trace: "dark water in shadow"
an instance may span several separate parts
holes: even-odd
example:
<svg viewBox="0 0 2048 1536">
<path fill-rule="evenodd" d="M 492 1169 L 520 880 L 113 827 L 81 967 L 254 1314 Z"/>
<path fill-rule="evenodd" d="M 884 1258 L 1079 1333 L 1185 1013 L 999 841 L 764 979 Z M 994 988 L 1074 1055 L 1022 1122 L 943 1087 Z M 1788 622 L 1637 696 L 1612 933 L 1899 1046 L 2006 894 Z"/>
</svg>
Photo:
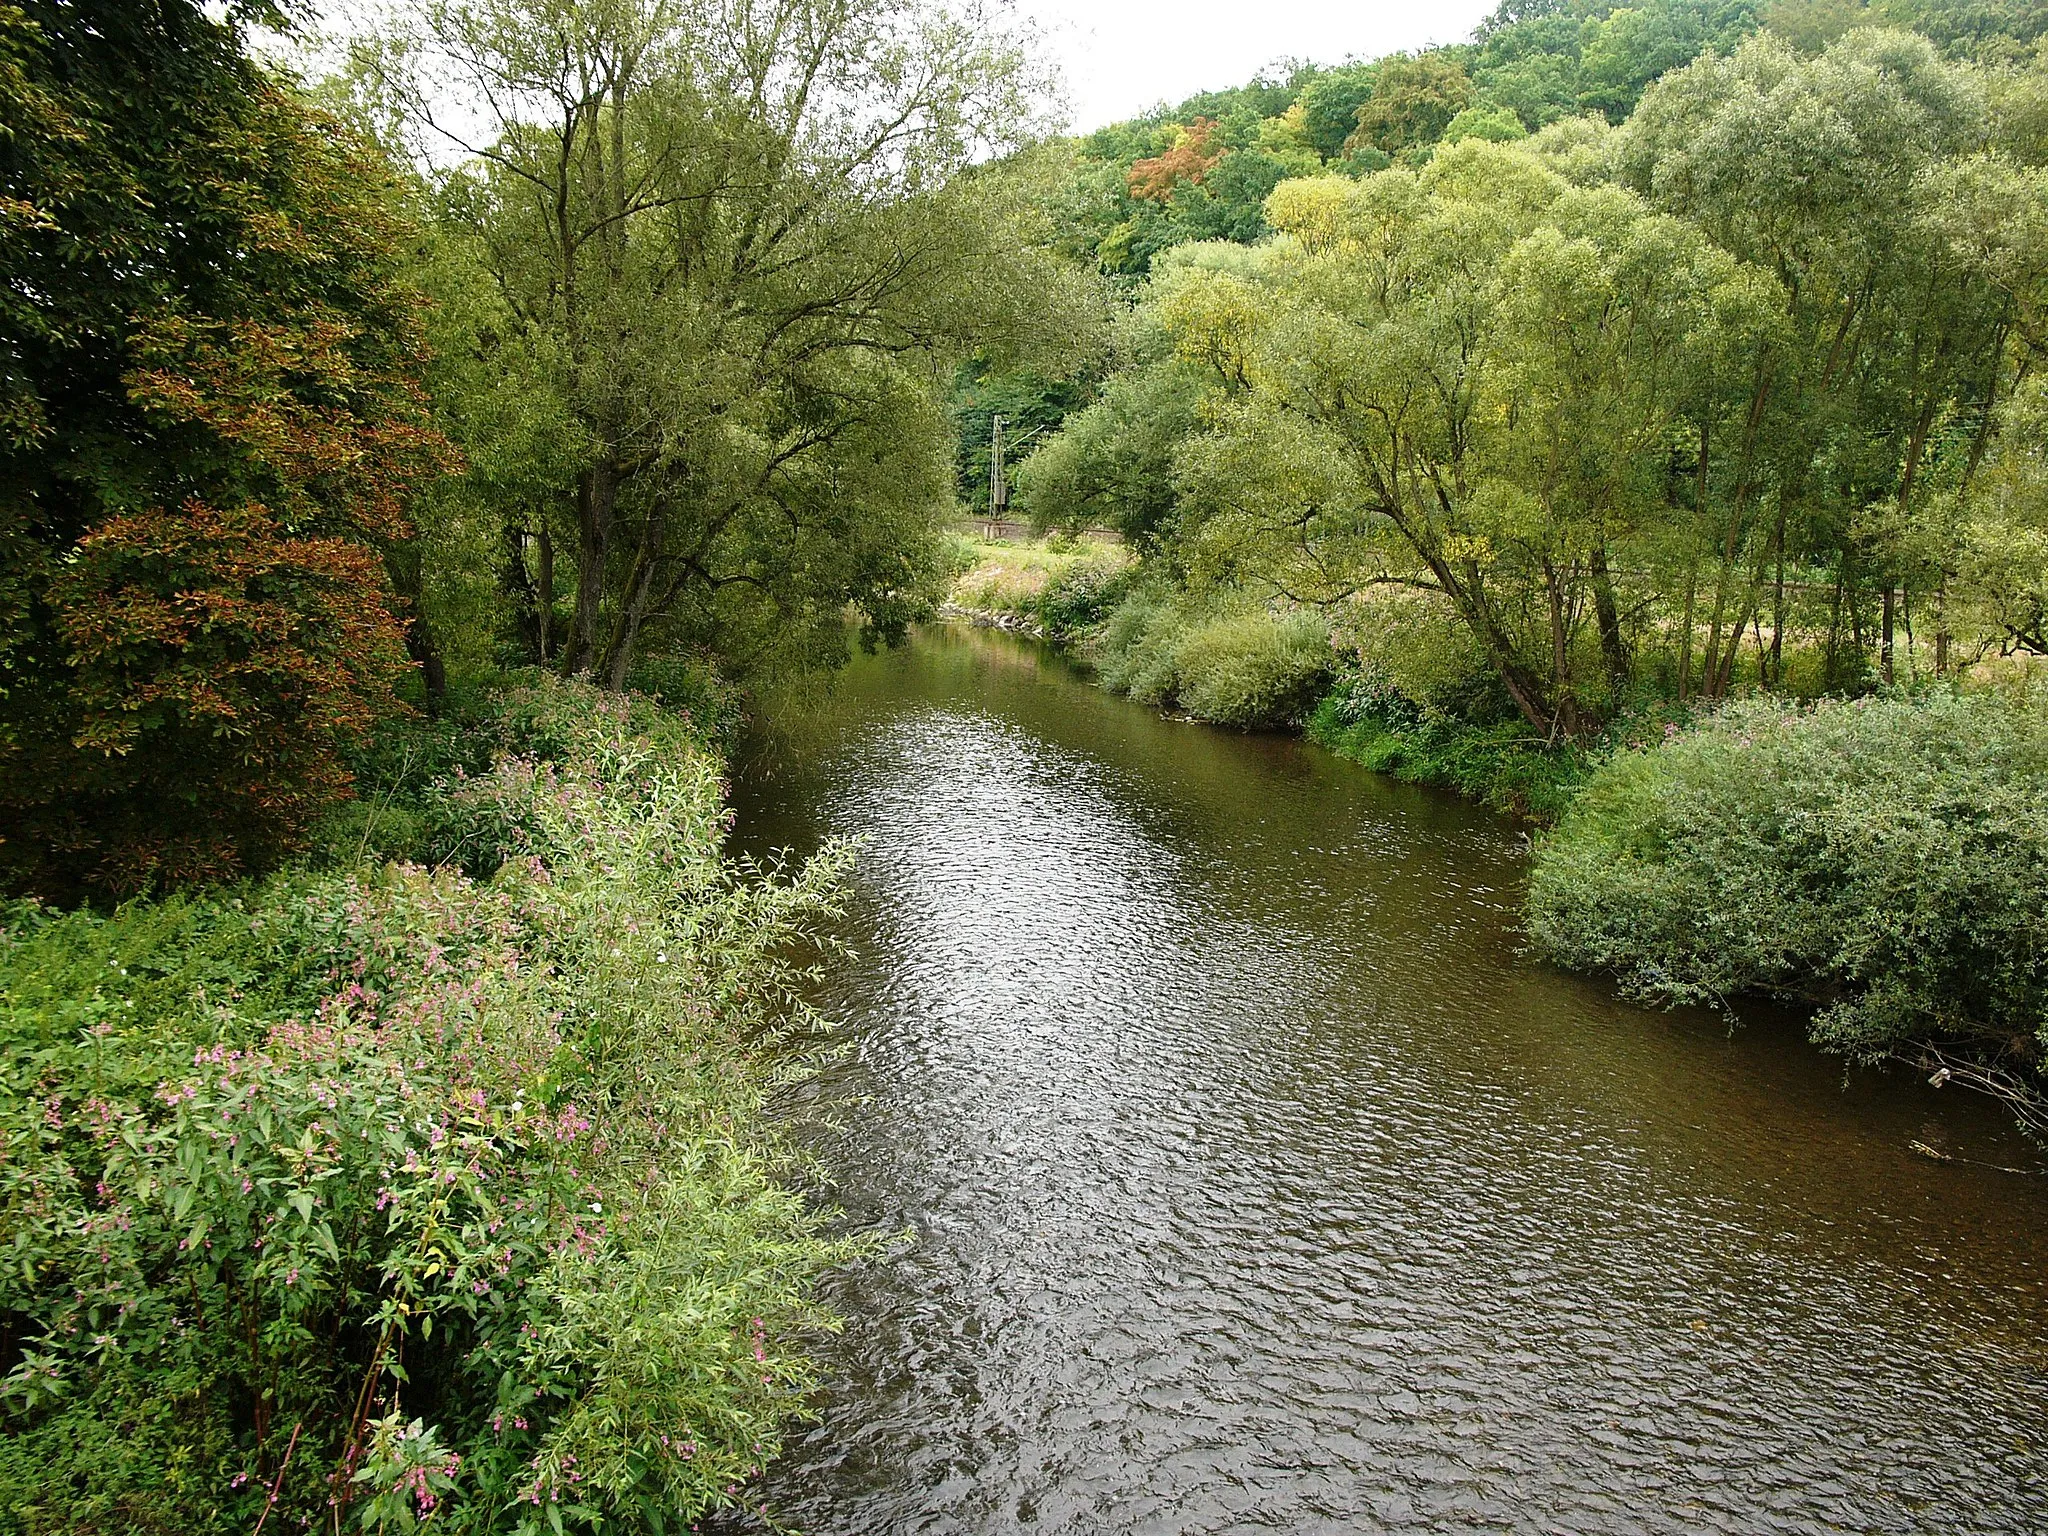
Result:
<svg viewBox="0 0 2048 1536">
<path fill-rule="evenodd" d="M 1173 723 L 1089 687 L 1027 641 L 940 629 L 901 652 L 859 660 L 832 695 L 785 706 L 737 784 L 738 843 L 757 852 L 857 833 L 871 838 L 845 933 L 858 955 L 834 965 L 821 998 L 853 1047 L 820 1088 L 857 1099 L 812 1136 L 854 1224 L 918 1240 L 834 1283 L 848 1329 L 826 1349 L 834 1383 L 768 1484 L 779 1513 L 811 1532 L 2030 1532 L 2048 1532 L 2048 1361 L 2041 1262 L 2048 1245 L 2048 1183 L 1914 1159 L 1914 1137 L 1999 1162 L 2028 1159 L 1987 1105 L 1821 1059 L 1785 1021 L 1648 1013 L 1515 955 L 1519 833 L 1501 820 L 1294 744 Z"/>
</svg>

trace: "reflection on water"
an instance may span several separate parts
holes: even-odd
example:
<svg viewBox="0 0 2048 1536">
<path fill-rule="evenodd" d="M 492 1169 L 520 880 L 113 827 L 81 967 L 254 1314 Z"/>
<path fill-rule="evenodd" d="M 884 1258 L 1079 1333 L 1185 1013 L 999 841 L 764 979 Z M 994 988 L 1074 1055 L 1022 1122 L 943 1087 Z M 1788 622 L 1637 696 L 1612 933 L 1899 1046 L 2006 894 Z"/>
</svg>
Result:
<svg viewBox="0 0 2048 1536">
<path fill-rule="evenodd" d="M 1026 641 L 944 629 L 856 665 L 836 693 L 785 707 L 738 783 L 738 842 L 756 853 L 853 833 L 869 837 L 847 939 L 821 998 L 854 1047 L 819 1087 L 851 1103 L 815 1138 L 855 1224 L 918 1239 L 834 1284 L 848 1330 L 826 1346 L 834 1384 L 769 1484 L 781 1514 L 816 1535 L 895 1532 L 2048 1531 L 2048 1354 L 2042 1330 L 2048 1199 L 2035 1181 L 1913 1159 L 1914 1137 L 2001 1162 L 2025 1158 L 1987 1107 L 1819 1059 L 1783 1021 L 1756 1020 L 1732 1038 L 1716 1019 L 1642 1012 L 1515 954 L 1518 834 L 1506 823 L 1296 745 L 1176 724 L 1091 689 Z"/>
</svg>

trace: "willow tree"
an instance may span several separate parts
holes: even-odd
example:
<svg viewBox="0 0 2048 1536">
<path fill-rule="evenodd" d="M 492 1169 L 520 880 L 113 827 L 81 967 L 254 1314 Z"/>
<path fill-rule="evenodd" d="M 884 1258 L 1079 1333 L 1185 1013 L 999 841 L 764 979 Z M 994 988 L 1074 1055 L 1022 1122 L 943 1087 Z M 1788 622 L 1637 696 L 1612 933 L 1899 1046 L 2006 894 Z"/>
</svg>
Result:
<svg viewBox="0 0 2048 1536">
<path fill-rule="evenodd" d="M 1302 181 L 1276 191 L 1268 215 L 1286 237 L 1260 254 L 1191 253 L 1160 279 L 1160 305 L 1186 359 L 1211 369 L 1223 396 L 1213 431 L 1182 454 L 1183 500 L 1201 513 L 1199 541 L 1232 547 L 1239 565 L 1297 600 L 1333 603 L 1382 585 L 1432 592 L 1470 633 L 1525 719 L 1544 733 L 1575 733 L 1592 724 L 1630 665 L 1616 572 L 1642 566 L 1641 547 L 1671 520 L 1670 449 L 1694 433 L 1687 413 L 1730 393 L 1720 377 L 1772 343 L 1772 281 L 1621 190 L 1572 188 L 1525 152 L 1472 141 L 1442 152 L 1421 174 L 1392 169 L 1358 182 Z"/>
<path fill-rule="evenodd" d="M 1787 626 L 1787 562 L 1805 560 L 1832 579 L 1831 654 L 1844 624 L 1860 640 L 1859 597 L 1875 590 L 1880 612 L 1873 629 L 1880 671 L 1891 675 L 1897 598 L 1916 577 L 1910 534 L 1939 486 L 1930 469 L 1969 453 L 1968 438 L 1994 414 L 2011 318 L 2007 301 L 1936 216 L 1949 167 L 1985 147 L 1990 128 L 1981 71 L 1943 61 L 1923 37 L 1863 28 L 1805 60 L 1778 38 L 1756 37 L 1728 58 L 1708 56 L 1654 85 L 1619 138 L 1622 179 L 1660 206 L 1700 225 L 1724 248 L 1775 273 L 1782 287 L 1788 342 L 1775 367 L 1757 374 L 1741 466 L 1756 521 L 1742 530 L 1748 577 L 1740 607 L 1771 610 L 1774 628 L 1766 674 L 1776 680 Z M 1920 573 L 1923 585 L 1940 585 L 1938 570 Z"/>
<path fill-rule="evenodd" d="M 835 629 L 848 602 L 882 630 L 899 626 L 936 580 L 938 514 L 951 495 L 940 387 L 963 352 L 1018 353 L 1068 344 L 1083 329 L 1084 292 L 1036 251 L 1022 177 L 1000 164 L 1033 126 L 1022 54 L 980 14 L 955 15 L 923 0 L 440 0 L 380 50 L 379 65 L 424 153 L 455 144 L 461 163 L 441 177 L 440 208 L 490 297 L 470 347 L 561 421 L 575 471 L 537 525 L 541 572 L 561 558 L 573 587 L 561 662 L 619 685 L 647 635 L 711 642 L 741 659 Z M 559 556 L 549 535 L 551 515 L 567 526 Z"/>
</svg>

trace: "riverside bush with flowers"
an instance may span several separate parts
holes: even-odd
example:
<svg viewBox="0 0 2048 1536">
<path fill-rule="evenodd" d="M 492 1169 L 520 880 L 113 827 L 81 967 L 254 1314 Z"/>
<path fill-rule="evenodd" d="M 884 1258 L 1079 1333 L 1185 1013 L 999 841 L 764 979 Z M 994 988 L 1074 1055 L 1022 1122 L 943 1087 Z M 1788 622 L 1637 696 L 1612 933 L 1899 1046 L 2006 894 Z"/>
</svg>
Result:
<svg viewBox="0 0 2048 1536">
<path fill-rule="evenodd" d="M 429 732 L 370 766 L 357 815 L 334 829 L 335 859 L 228 894 L 130 905 L 110 915 L 9 907 L 0 949 L 0 1332 L 6 1372 L 0 1454 L 0 1527 L 25 1532 L 403 1531 L 686 1530 L 703 1511 L 741 1504 L 813 1379 L 802 1336 L 830 1322 L 811 1298 L 818 1273 L 851 1253 L 778 1177 L 781 1157 L 757 1116 L 815 1024 L 795 996 L 790 944 L 833 909 L 837 854 L 774 881 L 724 861 L 721 764 L 693 731 L 650 704 L 544 678 L 510 692 L 459 731 Z"/>
</svg>

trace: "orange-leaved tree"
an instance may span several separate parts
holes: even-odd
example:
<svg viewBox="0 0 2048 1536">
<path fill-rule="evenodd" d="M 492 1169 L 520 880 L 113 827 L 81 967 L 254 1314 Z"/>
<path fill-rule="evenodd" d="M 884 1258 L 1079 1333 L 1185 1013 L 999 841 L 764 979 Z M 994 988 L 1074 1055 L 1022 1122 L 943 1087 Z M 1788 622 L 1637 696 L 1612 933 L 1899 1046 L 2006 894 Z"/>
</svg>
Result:
<svg viewBox="0 0 2048 1536">
<path fill-rule="evenodd" d="M 405 500 L 448 456 L 428 423 L 416 298 L 400 275 L 402 230 L 379 158 L 247 58 L 235 14 L 221 21 L 182 0 L 0 5 L 0 349 L 0 881 L 58 899 L 116 896 L 258 870 L 292 850 L 320 810 L 349 789 L 344 750 L 397 704 L 409 637 L 385 557 L 406 538 Z"/>
<path fill-rule="evenodd" d="M 1174 143 L 1159 156 L 1136 160 L 1128 170 L 1128 184 L 1132 197 L 1166 203 L 1180 183 L 1198 184 L 1222 160 L 1226 146 L 1213 143 L 1217 124 L 1213 118 L 1199 117 L 1192 124 L 1174 129 Z"/>
</svg>

